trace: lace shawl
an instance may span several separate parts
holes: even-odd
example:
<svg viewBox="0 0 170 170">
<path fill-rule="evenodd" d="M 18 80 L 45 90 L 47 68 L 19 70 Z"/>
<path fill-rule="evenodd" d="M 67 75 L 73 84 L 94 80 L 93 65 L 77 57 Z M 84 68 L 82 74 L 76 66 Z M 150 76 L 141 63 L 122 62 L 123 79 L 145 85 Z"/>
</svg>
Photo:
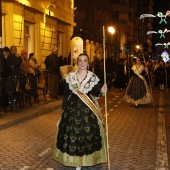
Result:
<svg viewBox="0 0 170 170">
<path fill-rule="evenodd" d="M 136 66 L 137 65 L 133 65 L 131 69 L 133 70 L 135 74 L 141 74 L 144 69 L 145 69 L 143 65 L 142 64 L 138 70 Z"/>
<path fill-rule="evenodd" d="M 77 71 L 79 70 L 77 70 L 74 72 L 69 73 L 66 77 L 66 81 L 69 85 L 69 89 L 74 93 L 75 93 L 75 85 L 77 89 L 78 87 L 79 91 L 81 91 L 83 93 L 87 93 L 92 90 L 93 86 L 94 87 L 97 83 L 98 85 L 99 79 L 93 72 L 89 71 L 88 71 L 86 76 L 82 82 L 80 83 L 77 78 Z"/>
</svg>

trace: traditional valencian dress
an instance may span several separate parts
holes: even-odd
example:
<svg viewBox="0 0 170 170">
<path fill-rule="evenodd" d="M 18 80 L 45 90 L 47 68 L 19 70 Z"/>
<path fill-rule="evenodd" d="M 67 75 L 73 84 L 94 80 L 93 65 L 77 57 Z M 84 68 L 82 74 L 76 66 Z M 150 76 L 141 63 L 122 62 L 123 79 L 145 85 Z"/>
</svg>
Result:
<svg viewBox="0 0 170 170">
<path fill-rule="evenodd" d="M 129 103 L 140 104 L 146 104 L 151 102 L 152 101 L 152 97 L 147 83 L 145 78 L 144 77 L 145 73 L 146 75 L 145 69 L 143 65 L 140 66 L 139 69 L 135 66 L 137 65 L 133 65 L 131 71 L 132 69 L 132 74 L 131 72 L 132 77 L 126 90 L 125 96 L 124 97 L 124 101 Z"/>
<path fill-rule="evenodd" d="M 58 124 L 57 131 L 56 139 L 54 148 L 53 157 L 54 159 L 65 166 L 79 167 L 86 166 L 94 166 L 94 165 L 107 162 L 106 141 L 105 132 L 103 127 L 103 123 L 98 105 L 95 97 L 93 97 L 94 95 L 98 97 L 100 96 L 100 92 L 101 88 L 98 84 L 99 80 L 97 76 L 93 72 L 88 71 L 86 76 L 82 82 L 79 82 L 77 76 L 77 71 L 68 74 L 66 78 L 66 84 L 63 101 L 61 118 Z"/>
</svg>

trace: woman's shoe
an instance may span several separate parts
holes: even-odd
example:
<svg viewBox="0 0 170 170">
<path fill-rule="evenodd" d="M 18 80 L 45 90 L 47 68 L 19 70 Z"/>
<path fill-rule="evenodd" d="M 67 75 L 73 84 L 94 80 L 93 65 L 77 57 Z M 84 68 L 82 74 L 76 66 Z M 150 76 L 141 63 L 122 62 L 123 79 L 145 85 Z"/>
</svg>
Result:
<svg viewBox="0 0 170 170">
<path fill-rule="evenodd" d="M 76 170 L 81 170 L 81 167 L 76 167 Z"/>
</svg>

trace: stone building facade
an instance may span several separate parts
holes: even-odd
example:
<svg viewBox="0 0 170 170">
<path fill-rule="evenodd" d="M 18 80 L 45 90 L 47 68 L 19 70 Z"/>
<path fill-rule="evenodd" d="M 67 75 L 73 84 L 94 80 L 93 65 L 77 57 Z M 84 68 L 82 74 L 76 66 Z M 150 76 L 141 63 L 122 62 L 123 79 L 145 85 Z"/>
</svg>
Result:
<svg viewBox="0 0 170 170">
<path fill-rule="evenodd" d="M 80 36 L 85 42 L 86 38 L 89 42 L 93 41 L 95 45 L 97 43 L 101 45 L 103 40 L 103 26 L 105 27 L 106 43 L 106 49 L 110 52 L 109 55 L 113 55 L 116 59 L 123 58 L 133 55 L 135 52 L 135 44 L 139 43 L 143 46 L 148 46 L 147 51 L 150 52 L 152 51 L 152 35 L 147 36 L 147 31 L 152 28 L 152 19 L 148 19 L 142 20 L 139 19 L 140 15 L 144 13 L 153 13 L 153 0 L 143 0 L 139 1 L 135 0 L 93 0 L 89 1 L 85 0 L 75 0 L 75 8 L 77 8 L 75 11 L 75 21 L 77 25 L 74 30 L 74 36 Z M 115 29 L 115 33 L 111 36 L 107 30 L 108 26 L 113 26 Z"/>
<path fill-rule="evenodd" d="M 3 0 L 2 3 L 2 47 L 6 46 L 11 47 L 9 46 L 15 45 L 18 50 L 18 55 L 23 48 L 29 53 L 34 52 L 36 55 L 38 60 L 42 66 L 41 68 L 44 69 L 45 67 L 44 63 L 45 57 L 51 53 L 51 49 L 56 46 L 58 47 L 58 55 L 62 55 L 65 57 L 67 57 L 70 51 L 71 46 L 71 42 L 70 38 L 72 37 L 73 33 L 74 26 L 76 25 L 74 21 L 74 0 Z"/>
</svg>

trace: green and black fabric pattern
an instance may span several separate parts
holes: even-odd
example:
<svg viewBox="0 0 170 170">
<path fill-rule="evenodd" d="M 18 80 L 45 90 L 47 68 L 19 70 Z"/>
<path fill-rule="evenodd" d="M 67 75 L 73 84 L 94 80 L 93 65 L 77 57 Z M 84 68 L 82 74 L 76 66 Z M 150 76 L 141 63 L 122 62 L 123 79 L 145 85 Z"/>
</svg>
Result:
<svg viewBox="0 0 170 170">
<path fill-rule="evenodd" d="M 72 94 L 62 114 L 62 115 L 58 129 L 57 143 L 56 146 L 61 152 L 66 153 L 72 156 L 80 156 L 92 154 L 93 152 L 98 151 L 102 148 L 102 139 L 100 135 L 100 131 L 97 119 L 93 112 L 86 106 L 86 104 L 81 101 L 77 95 L 73 94 Z"/>
</svg>

